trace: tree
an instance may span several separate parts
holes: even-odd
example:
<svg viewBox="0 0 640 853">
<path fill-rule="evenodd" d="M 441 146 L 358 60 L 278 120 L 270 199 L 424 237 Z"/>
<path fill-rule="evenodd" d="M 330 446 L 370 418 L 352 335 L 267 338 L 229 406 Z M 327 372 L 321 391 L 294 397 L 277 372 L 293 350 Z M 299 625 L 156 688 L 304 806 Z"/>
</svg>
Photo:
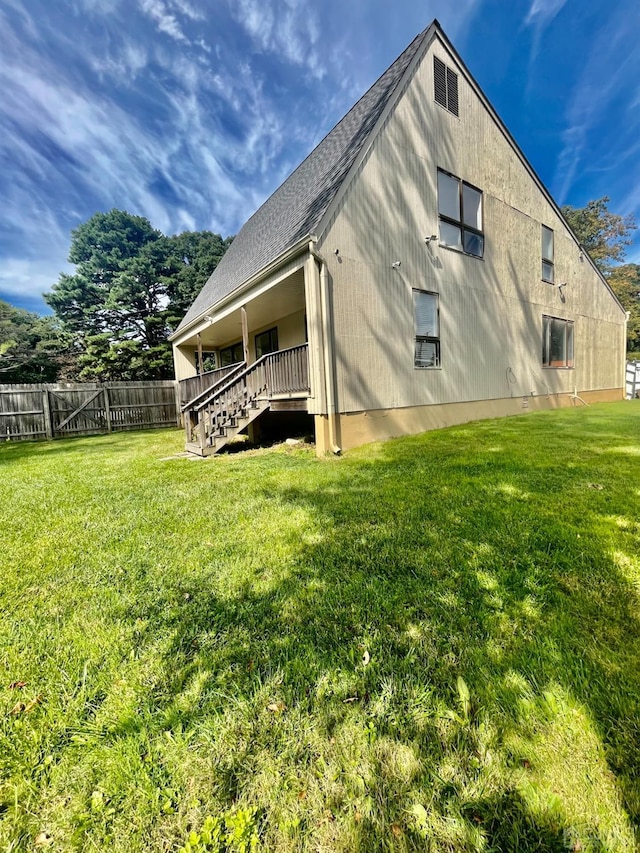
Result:
<svg viewBox="0 0 640 853">
<path fill-rule="evenodd" d="M 6 302 L 0 300 L 0 383 L 13 383 L 51 382 L 56 380 L 61 368 L 61 362 L 66 345 L 59 325 L 53 317 L 43 317 L 13 306 Z"/>
<path fill-rule="evenodd" d="M 627 246 L 631 244 L 630 233 L 637 228 L 632 215 L 624 217 L 608 211 L 609 197 L 605 196 L 600 199 L 589 201 L 585 207 L 577 208 L 567 205 L 562 207 L 562 212 L 569 223 L 579 241 L 603 274 L 607 275 L 624 257 Z"/>
<path fill-rule="evenodd" d="M 79 350 L 78 365 L 80 378 L 106 380 L 153 379 L 168 378 L 174 374 L 168 333 L 177 324 L 223 255 L 231 240 L 209 232 L 187 232 L 169 238 L 153 228 L 147 219 L 114 209 L 108 213 L 98 213 L 73 231 L 69 260 L 77 266 L 74 275 L 63 274 L 45 298 L 67 331 L 72 334 Z"/>
<path fill-rule="evenodd" d="M 45 300 L 61 320 L 68 331 L 85 335 L 99 334 L 118 329 L 120 322 L 116 308 L 109 304 L 110 292 L 118 276 L 126 271 L 131 261 L 136 259 L 145 246 L 160 239 L 161 233 L 155 230 L 146 219 L 114 209 L 108 213 L 97 213 L 71 233 L 72 240 L 68 260 L 78 267 L 73 275 L 62 274 L 50 293 L 45 294 Z"/>
<path fill-rule="evenodd" d="M 626 264 L 615 268 L 611 273 L 608 279 L 609 283 L 623 306 L 629 313 L 629 319 L 627 327 L 627 348 L 629 353 L 640 354 L 640 264 Z"/>
<path fill-rule="evenodd" d="M 200 232 L 184 232 L 166 239 L 170 256 L 173 263 L 173 270 L 169 284 L 169 293 L 171 300 L 171 308 L 175 315 L 171 319 L 173 324 L 177 325 L 184 315 L 208 278 L 219 263 L 232 241 L 232 237 L 223 238 L 218 234 L 207 231 Z"/>
<path fill-rule="evenodd" d="M 607 279 L 611 287 L 623 306 L 630 314 L 627 330 L 627 348 L 630 353 L 640 351 L 640 266 L 633 264 L 619 265 L 625 256 L 626 247 L 632 243 L 630 235 L 637 227 L 632 215 L 624 217 L 608 210 L 609 197 L 605 196 L 599 199 L 590 201 L 583 209 L 564 205 L 562 211 L 580 242 L 587 251 L 596 265 Z"/>
</svg>

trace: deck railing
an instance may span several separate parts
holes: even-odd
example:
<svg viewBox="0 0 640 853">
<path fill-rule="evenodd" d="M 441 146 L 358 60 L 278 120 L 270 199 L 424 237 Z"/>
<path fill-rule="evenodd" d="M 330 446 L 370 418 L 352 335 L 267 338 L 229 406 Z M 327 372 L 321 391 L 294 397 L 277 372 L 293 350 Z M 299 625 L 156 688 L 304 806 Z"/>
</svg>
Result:
<svg viewBox="0 0 640 853">
<path fill-rule="evenodd" d="M 271 395 L 287 394 L 309 392 L 308 344 L 302 345 L 275 352 L 265 357 L 265 383 Z"/>
<path fill-rule="evenodd" d="M 241 366 L 246 366 L 244 361 L 205 372 L 196 376 L 179 381 L 180 404 L 182 408 L 204 393 L 218 384 L 221 380 Z"/>
</svg>

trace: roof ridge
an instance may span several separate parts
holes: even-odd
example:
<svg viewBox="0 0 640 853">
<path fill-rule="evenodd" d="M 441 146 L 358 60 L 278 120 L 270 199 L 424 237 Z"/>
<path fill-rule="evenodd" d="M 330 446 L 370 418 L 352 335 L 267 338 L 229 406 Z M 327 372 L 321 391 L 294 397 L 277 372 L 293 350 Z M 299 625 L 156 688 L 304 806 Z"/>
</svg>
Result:
<svg viewBox="0 0 640 853">
<path fill-rule="evenodd" d="M 317 150 L 349 117 L 358 106 L 404 56 L 409 49 L 420 39 L 423 38 L 428 29 L 428 27 L 412 40 L 412 41 L 407 47 L 369 87 L 353 104 L 342 117 L 322 138 L 307 155 L 293 170 L 248 219 L 245 224 L 249 222 L 295 173 L 304 166 L 307 161 L 315 154 Z M 401 82 L 401 78 L 399 78 L 393 87 L 393 92 Z M 389 96 L 393 93 L 390 90 Z"/>
</svg>

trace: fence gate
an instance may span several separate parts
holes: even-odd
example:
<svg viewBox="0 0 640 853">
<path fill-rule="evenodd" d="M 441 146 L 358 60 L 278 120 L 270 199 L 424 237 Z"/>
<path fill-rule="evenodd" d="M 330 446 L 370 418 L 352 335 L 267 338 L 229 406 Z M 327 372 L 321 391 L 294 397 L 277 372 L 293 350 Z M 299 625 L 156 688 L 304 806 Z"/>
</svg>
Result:
<svg viewBox="0 0 640 853">
<path fill-rule="evenodd" d="M 0 385 L 0 440 L 17 440 L 84 435 L 131 429 L 139 429 L 177 425 L 177 404 L 176 393 L 177 383 L 168 380 L 162 381 L 107 383 L 72 383 L 53 385 Z"/>
<path fill-rule="evenodd" d="M 108 396 L 104 387 L 96 390 L 47 390 L 43 396 L 43 402 L 48 403 L 50 420 L 51 438 L 80 433 L 110 431 L 110 419 L 108 409 L 109 405 Z"/>
</svg>

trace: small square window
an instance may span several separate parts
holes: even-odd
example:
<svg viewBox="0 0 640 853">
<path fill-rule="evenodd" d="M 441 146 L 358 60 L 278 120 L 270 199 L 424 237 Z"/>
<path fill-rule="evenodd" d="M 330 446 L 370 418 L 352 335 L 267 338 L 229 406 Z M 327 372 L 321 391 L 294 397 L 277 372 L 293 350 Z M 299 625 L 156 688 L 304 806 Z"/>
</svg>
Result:
<svg viewBox="0 0 640 853">
<path fill-rule="evenodd" d="M 256 359 L 260 358 L 264 355 L 278 351 L 278 343 L 277 326 L 264 332 L 255 335 L 255 341 Z"/>
<path fill-rule="evenodd" d="M 220 366 L 223 367 L 242 362 L 244 361 L 244 351 L 242 341 L 219 351 L 219 356 Z"/>
</svg>

